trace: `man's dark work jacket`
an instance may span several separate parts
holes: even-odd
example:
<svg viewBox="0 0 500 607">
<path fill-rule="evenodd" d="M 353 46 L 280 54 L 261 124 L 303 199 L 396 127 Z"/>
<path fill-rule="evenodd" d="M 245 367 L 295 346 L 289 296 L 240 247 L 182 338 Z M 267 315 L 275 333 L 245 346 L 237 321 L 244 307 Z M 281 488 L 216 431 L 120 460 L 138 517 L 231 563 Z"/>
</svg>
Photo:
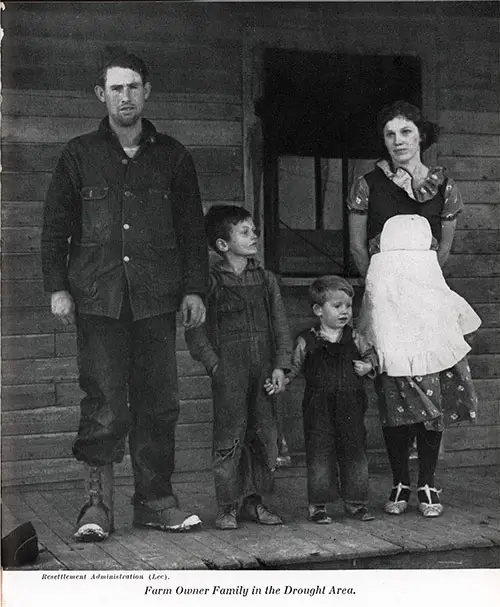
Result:
<svg viewBox="0 0 500 607">
<path fill-rule="evenodd" d="M 80 313 L 119 318 L 124 294 L 128 292 L 133 315 L 135 320 L 175 311 L 185 294 L 205 294 L 208 282 L 208 256 L 203 215 L 195 168 L 191 156 L 179 142 L 167 135 L 158 133 L 152 123 L 143 119 L 140 146 L 134 158 L 128 158 L 105 117 L 96 131 L 73 139 L 65 147 L 55 170 L 46 196 L 42 237 L 42 265 L 45 291 L 50 292 L 69 290 Z"/>
</svg>

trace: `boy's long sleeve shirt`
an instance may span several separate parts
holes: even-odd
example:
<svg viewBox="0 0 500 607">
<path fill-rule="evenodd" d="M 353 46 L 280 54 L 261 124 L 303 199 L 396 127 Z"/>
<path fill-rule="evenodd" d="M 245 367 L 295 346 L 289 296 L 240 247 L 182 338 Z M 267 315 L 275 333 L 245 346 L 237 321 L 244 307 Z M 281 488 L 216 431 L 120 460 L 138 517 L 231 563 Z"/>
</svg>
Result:
<svg viewBox="0 0 500 607">
<path fill-rule="evenodd" d="M 295 341 L 290 368 L 287 374 L 287 378 L 290 382 L 297 377 L 302 372 L 307 352 L 305 339 L 300 334 Z M 377 355 L 373 347 L 371 347 L 362 335 L 353 329 L 353 340 L 360 354 L 360 360 L 372 363 L 372 370 L 366 375 L 371 378 L 375 376 L 378 365 Z M 309 330 L 315 332 L 316 336 L 327 341 L 332 341 L 329 335 L 325 333 L 318 327 L 313 327 Z M 337 336 L 339 341 L 343 333 L 342 332 Z"/>
<path fill-rule="evenodd" d="M 238 275 L 219 264 L 214 265 L 210 272 L 209 291 L 207 297 L 207 320 L 205 324 L 194 329 L 187 330 L 185 334 L 189 350 L 194 359 L 202 362 L 210 376 L 219 359 L 218 347 L 213 336 L 217 334 L 218 329 L 216 316 L 213 312 L 213 308 L 216 297 L 216 290 L 224 288 L 233 289 L 241 293 L 246 288 L 264 284 L 266 289 L 269 303 L 268 319 L 255 319 L 246 317 L 246 325 L 241 327 L 241 331 L 245 333 L 245 337 L 250 337 L 251 331 L 262 332 L 262 327 L 257 326 L 258 322 L 266 322 L 271 333 L 270 337 L 273 343 L 274 357 L 272 363 L 274 368 L 290 369 L 292 350 L 292 344 L 285 310 L 276 278 L 273 273 L 260 267 L 258 260 L 250 258 L 244 271 Z"/>
</svg>

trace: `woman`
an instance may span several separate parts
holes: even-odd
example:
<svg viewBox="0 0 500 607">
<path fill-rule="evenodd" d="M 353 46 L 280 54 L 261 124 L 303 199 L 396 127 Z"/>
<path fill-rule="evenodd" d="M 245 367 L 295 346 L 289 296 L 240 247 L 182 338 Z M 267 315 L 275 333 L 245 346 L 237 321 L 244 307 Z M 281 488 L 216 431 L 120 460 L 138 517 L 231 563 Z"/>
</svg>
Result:
<svg viewBox="0 0 500 607">
<path fill-rule="evenodd" d="M 384 145 L 383 157 L 373 171 L 355 181 L 349 198 L 351 251 L 360 273 L 368 279 L 360 317 L 360 330 L 368 328 L 381 359 L 376 388 L 384 438 L 393 475 L 394 485 L 384 509 L 391 514 L 401 514 L 406 510 L 410 496 L 409 449 L 412 439 L 416 436 L 419 465 L 417 492 L 420 512 L 426 517 L 439 516 L 443 510 L 434 478 L 444 425 L 444 416 L 453 421 L 474 420 L 477 400 L 464 353 L 470 350 L 462 335 L 477 329 L 481 321 L 467 303 L 446 286 L 440 269 L 448 258 L 453 241 L 457 217 L 464 207 L 455 182 L 447 177 L 442 167 L 428 167 L 422 162 L 421 153 L 437 140 L 438 126 L 423 118 L 418 108 L 402 100 L 382 109 L 378 118 L 378 129 Z M 430 262 L 431 273 L 420 267 L 421 291 L 401 293 L 401 286 L 412 289 L 414 271 L 423 254 L 424 263 Z M 413 311 L 403 315 L 408 325 L 400 324 L 398 332 L 391 326 L 395 311 L 402 300 Z M 450 343 L 445 330 L 442 339 L 428 339 L 438 327 L 447 326 L 447 312 L 456 330 Z M 385 231 L 381 256 L 381 236 L 387 221 L 397 216 L 408 216 L 392 227 L 387 237 Z M 431 340 L 442 350 L 422 355 Z M 411 236 L 412 225 L 422 234 L 414 240 Z M 415 303 L 421 295 L 424 302 L 433 304 L 419 306 Z M 426 256 L 421 247 L 437 252 Z M 411 231 L 401 238 L 401 228 Z M 378 263 L 369 264 L 374 254 Z M 439 322 L 431 315 L 440 313 Z M 387 259 L 396 260 L 383 266 Z M 393 316 L 384 313 L 393 310 Z"/>
</svg>

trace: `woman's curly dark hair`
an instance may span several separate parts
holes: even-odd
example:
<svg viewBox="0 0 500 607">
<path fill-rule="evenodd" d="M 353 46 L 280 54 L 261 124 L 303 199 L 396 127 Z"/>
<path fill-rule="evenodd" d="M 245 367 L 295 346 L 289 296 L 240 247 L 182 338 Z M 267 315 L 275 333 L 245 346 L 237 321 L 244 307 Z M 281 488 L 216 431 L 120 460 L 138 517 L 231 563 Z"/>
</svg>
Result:
<svg viewBox="0 0 500 607">
<path fill-rule="evenodd" d="M 389 154 L 386 148 L 384 140 L 384 126 L 391 120 L 397 117 L 403 117 L 413 122 L 417 127 L 419 131 L 421 139 L 421 151 L 423 152 L 438 140 L 440 129 L 439 125 L 426 119 L 418 107 L 403 100 L 399 100 L 391 104 L 384 106 L 377 116 L 377 128 L 382 144 L 382 154 L 385 158 L 389 158 Z"/>
</svg>

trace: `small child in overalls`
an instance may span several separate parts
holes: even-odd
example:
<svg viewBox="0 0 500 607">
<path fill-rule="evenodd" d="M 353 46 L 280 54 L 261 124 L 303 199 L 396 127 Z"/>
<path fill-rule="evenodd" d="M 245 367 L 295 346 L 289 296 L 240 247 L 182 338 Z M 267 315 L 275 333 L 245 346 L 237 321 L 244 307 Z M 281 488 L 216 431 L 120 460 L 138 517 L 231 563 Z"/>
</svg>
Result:
<svg viewBox="0 0 500 607">
<path fill-rule="evenodd" d="M 367 400 L 362 377 L 374 373 L 377 364 L 375 354 L 349 324 L 352 318 L 353 287 L 344 279 L 336 276 L 325 276 L 315 280 L 311 285 L 309 293 L 312 310 L 319 320 L 319 325 L 298 334 L 292 361 L 292 368 L 287 377 L 287 384 L 303 371 L 306 382 L 303 404 L 303 419 L 307 466 L 307 486 L 309 506 L 309 519 L 319 524 L 331 523 L 332 519 L 327 512 L 326 504 L 342 497 L 346 514 L 361 521 L 368 521 L 374 518 L 368 509 L 368 466 L 366 454 L 366 434 L 364 422 Z"/>
<path fill-rule="evenodd" d="M 261 495 L 273 489 L 273 475 L 278 456 L 278 435 L 273 395 L 283 391 L 285 379 L 284 369 L 289 369 L 292 350 L 292 344 L 280 291 L 275 276 L 261 267 L 255 258 L 258 238 L 251 214 L 244 208 L 230 205 L 219 205 L 211 208 L 206 215 L 208 243 L 223 259 L 211 268 L 209 292 L 207 296 L 207 322 L 200 327 L 186 332 L 186 339 L 192 356 L 203 363 L 212 380 L 214 414 L 213 435 L 213 466 L 218 513 L 215 527 L 226 530 L 237 528 L 239 516 L 266 525 L 282 524 L 282 519 L 263 504 Z M 266 380 L 270 380 L 270 395 L 265 388 Z"/>
</svg>

